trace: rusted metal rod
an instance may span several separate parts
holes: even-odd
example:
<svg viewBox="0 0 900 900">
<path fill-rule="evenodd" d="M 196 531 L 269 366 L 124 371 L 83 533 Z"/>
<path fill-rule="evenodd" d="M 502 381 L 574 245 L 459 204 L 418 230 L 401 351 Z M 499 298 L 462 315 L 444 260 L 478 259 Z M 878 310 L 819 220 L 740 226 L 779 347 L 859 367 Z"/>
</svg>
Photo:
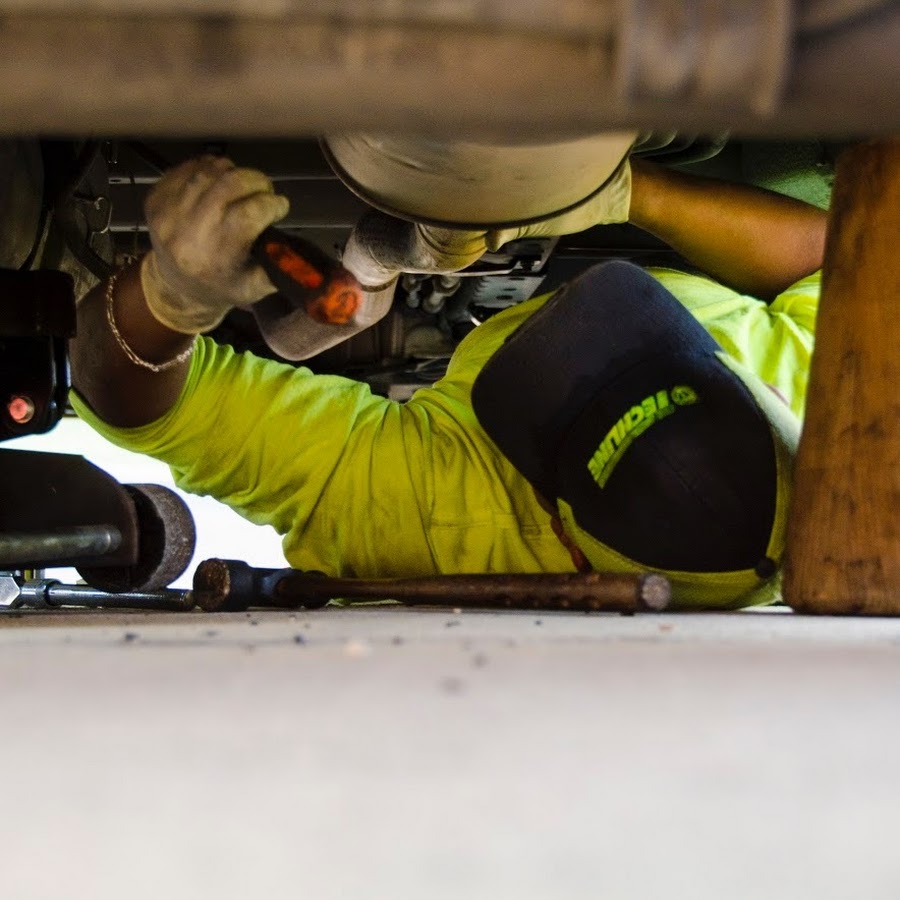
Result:
<svg viewBox="0 0 900 900">
<path fill-rule="evenodd" d="M 319 587 L 307 576 L 288 575 L 278 582 L 277 593 L 282 598 L 302 601 L 312 596 L 351 599 L 392 599 L 411 605 L 432 605 L 449 607 L 631 612 L 663 609 L 668 605 L 670 594 L 668 580 L 658 575 L 617 575 L 596 573 L 564 574 L 470 574 L 382 580 L 321 579 L 328 583 Z"/>
<path fill-rule="evenodd" d="M 393 579 L 358 579 L 330 578 L 321 574 L 287 569 L 255 569 L 240 561 L 209 559 L 199 565 L 194 576 L 194 599 L 199 607 L 208 611 L 235 611 L 257 606 L 287 608 L 324 606 L 330 599 L 390 599 L 413 605 L 430 605 L 448 607 L 621 612 L 660 611 L 667 607 L 672 596 L 668 579 L 658 574 L 618 575 L 599 573 L 571 574 L 465 574 Z"/>
</svg>

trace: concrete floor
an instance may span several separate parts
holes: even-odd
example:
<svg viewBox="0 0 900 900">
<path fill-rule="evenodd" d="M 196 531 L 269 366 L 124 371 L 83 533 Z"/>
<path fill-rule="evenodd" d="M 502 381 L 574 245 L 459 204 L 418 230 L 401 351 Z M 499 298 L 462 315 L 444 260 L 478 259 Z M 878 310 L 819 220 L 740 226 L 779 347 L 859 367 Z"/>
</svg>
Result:
<svg viewBox="0 0 900 900">
<path fill-rule="evenodd" d="M 581 898 L 897 899 L 900 888 L 900 621 L 811 619 L 778 612 L 663 617 L 565 614 L 446 612 L 376 607 L 227 616 L 36 613 L 0 618 L 1 740 L 0 897 L 12 900 L 181 900 L 185 898 L 390 898 L 394 900 Z"/>
</svg>

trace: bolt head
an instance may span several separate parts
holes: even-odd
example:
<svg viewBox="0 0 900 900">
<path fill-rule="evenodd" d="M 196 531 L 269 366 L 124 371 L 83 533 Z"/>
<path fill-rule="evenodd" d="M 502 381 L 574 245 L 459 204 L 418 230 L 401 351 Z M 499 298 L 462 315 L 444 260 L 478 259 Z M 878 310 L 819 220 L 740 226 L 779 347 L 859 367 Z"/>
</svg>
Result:
<svg viewBox="0 0 900 900">
<path fill-rule="evenodd" d="M 16 580 L 13 576 L 6 573 L 0 573 L 0 609 L 9 609 L 15 607 L 20 595 L 20 588 Z"/>
</svg>

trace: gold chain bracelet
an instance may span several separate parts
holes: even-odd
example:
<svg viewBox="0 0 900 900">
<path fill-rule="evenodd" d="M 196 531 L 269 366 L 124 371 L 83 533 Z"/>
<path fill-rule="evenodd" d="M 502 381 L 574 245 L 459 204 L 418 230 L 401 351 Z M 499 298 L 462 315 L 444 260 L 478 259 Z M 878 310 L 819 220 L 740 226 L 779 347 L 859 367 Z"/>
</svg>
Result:
<svg viewBox="0 0 900 900">
<path fill-rule="evenodd" d="M 142 358 L 126 343 L 115 322 L 113 307 L 115 286 L 120 273 L 115 273 L 108 280 L 105 294 L 106 306 L 106 316 L 111 331 L 117 343 L 130 361 L 134 364 L 155 373 L 160 373 L 181 364 L 190 358 L 193 352 L 193 343 L 184 351 L 173 358 L 160 364 L 152 363 Z"/>
</svg>

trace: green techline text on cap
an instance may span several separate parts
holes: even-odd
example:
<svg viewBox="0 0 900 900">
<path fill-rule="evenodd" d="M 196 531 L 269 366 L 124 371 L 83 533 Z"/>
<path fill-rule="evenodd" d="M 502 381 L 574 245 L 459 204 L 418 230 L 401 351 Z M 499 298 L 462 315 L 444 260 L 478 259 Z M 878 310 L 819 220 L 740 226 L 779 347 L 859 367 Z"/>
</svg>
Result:
<svg viewBox="0 0 900 900">
<path fill-rule="evenodd" d="M 635 439 L 655 423 L 675 412 L 678 407 L 691 405 L 698 402 L 698 393 L 692 388 L 685 385 L 678 385 L 668 391 L 664 389 L 649 396 L 628 410 L 609 431 L 588 463 L 588 468 L 597 484 L 603 489 L 616 466 Z"/>
</svg>

